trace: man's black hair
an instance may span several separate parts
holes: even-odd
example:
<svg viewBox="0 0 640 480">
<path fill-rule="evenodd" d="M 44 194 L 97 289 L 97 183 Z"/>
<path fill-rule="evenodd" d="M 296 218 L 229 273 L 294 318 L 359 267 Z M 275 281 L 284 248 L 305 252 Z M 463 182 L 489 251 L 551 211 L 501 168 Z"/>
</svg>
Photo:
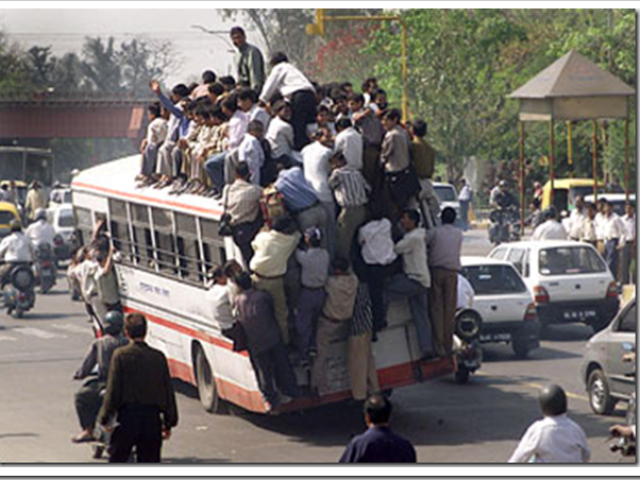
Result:
<svg viewBox="0 0 640 480">
<path fill-rule="evenodd" d="M 344 82 L 340 85 L 343 90 L 347 88 L 348 87 L 353 87 L 352 83 L 348 81 L 347 81 L 345 82 Z"/>
<path fill-rule="evenodd" d="M 188 87 L 184 84 L 176 84 L 172 89 L 172 94 L 177 97 L 183 98 L 189 96 L 190 92 Z"/>
<path fill-rule="evenodd" d="M 156 118 L 160 116 L 161 112 L 161 107 L 160 103 L 156 102 L 150 104 L 147 109 L 149 113 L 150 113 Z"/>
<path fill-rule="evenodd" d="M 335 103 L 339 100 L 345 100 L 347 99 L 347 95 L 345 91 L 339 86 L 334 86 L 336 87 L 331 88 L 329 96 Z"/>
<path fill-rule="evenodd" d="M 238 99 L 241 100 L 250 100 L 253 104 L 257 103 L 259 99 L 257 94 L 255 90 L 252 89 L 247 87 L 243 87 L 238 93 Z"/>
<path fill-rule="evenodd" d="M 214 94 L 218 96 L 222 95 L 224 92 L 224 88 L 222 84 L 217 82 L 216 82 L 209 84 L 208 89 L 209 92 Z"/>
<path fill-rule="evenodd" d="M 416 209 L 414 209 L 408 208 L 403 211 L 403 216 L 407 216 L 410 220 L 414 222 L 415 226 L 418 227 L 420 223 L 420 215 Z"/>
<path fill-rule="evenodd" d="M 330 113 L 330 110 L 328 106 L 324 104 L 319 104 L 316 109 L 316 113 L 318 114 L 322 112 Z"/>
<path fill-rule="evenodd" d="M 196 82 L 191 82 L 187 87 L 187 91 L 189 95 L 200 85 Z"/>
<path fill-rule="evenodd" d="M 284 100 L 277 100 L 279 101 L 275 101 L 272 105 L 272 109 L 275 114 L 277 114 L 283 109 L 290 105 Z"/>
<path fill-rule="evenodd" d="M 385 118 L 389 118 L 393 120 L 395 120 L 399 122 L 401 118 L 401 114 L 399 110 L 397 109 L 390 109 L 385 113 L 383 117 Z"/>
<path fill-rule="evenodd" d="M 371 96 L 372 100 L 374 100 L 376 99 L 378 95 L 386 95 L 386 91 L 380 88 L 379 88 L 372 92 Z"/>
<path fill-rule="evenodd" d="M 244 179 L 248 178 L 250 174 L 250 170 L 248 164 L 245 162 L 240 162 L 236 165 L 235 170 L 235 174 L 239 177 Z"/>
<path fill-rule="evenodd" d="M 289 215 L 283 215 L 278 217 L 274 220 L 272 228 L 276 231 L 282 233 L 287 234 L 291 234 L 296 229 L 295 224 L 293 220 Z"/>
<path fill-rule="evenodd" d="M 370 422 L 376 425 L 384 424 L 389 422 L 392 411 L 392 405 L 389 399 L 383 395 L 378 394 L 374 394 L 365 401 L 364 408 L 364 412 Z"/>
<path fill-rule="evenodd" d="M 349 271 L 349 260 L 343 257 L 338 257 L 333 260 L 332 265 L 333 270 L 336 270 L 341 272 L 345 272 L 345 273 Z"/>
<path fill-rule="evenodd" d="M 541 204 L 541 202 L 539 198 L 534 198 L 531 203 L 537 208 L 540 208 Z"/>
<path fill-rule="evenodd" d="M 233 26 L 230 31 L 230 35 L 239 34 L 243 34 L 241 35 L 246 36 L 246 34 L 243 28 L 239 26 Z"/>
<path fill-rule="evenodd" d="M 353 126 L 352 121 L 347 117 L 341 117 L 336 123 L 336 130 L 341 131 L 345 129 Z"/>
<path fill-rule="evenodd" d="M 237 274 L 234 279 L 234 283 L 235 283 L 244 291 L 250 290 L 252 288 L 253 284 L 251 277 L 249 273 L 244 271 Z"/>
<path fill-rule="evenodd" d="M 237 97 L 234 95 L 230 95 L 223 99 L 221 106 L 235 113 L 238 108 L 237 103 Z"/>
<path fill-rule="evenodd" d="M 456 219 L 456 210 L 451 207 L 447 207 L 445 208 L 444 208 L 441 214 L 441 219 L 443 224 L 454 224 Z"/>
<path fill-rule="evenodd" d="M 137 313 L 129 313 L 125 318 L 124 325 L 124 329 L 128 334 L 130 338 L 137 339 L 141 339 L 146 336 L 147 328 L 147 321 L 143 314 Z"/>
<path fill-rule="evenodd" d="M 222 84 L 222 85 L 226 85 L 235 86 L 236 82 L 233 76 L 223 76 L 218 78 L 218 82 Z"/>
<path fill-rule="evenodd" d="M 211 110 L 203 106 L 199 106 L 195 111 L 195 115 L 197 116 L 201 116 L 203 119 L 207 120 L 211 118 Z"/>
<path fill-rule="evenodd" d="M 249 122 L 247 129 L 248 132 L 258 132 L 256 131 L 264 132 L 265 129 L 263 123 L 259 120 L 253 120 Z"/>
<path fill-rule="evenodd" d="M 377 83 L 377 79 L 375 77 L 372 77 L 368 78 L 363 82 L 361 87 L 363 92 L 365 92 L 369 88 L 371 84 L 375 82 Z"/>
<path fill-rule="evenodd" d="M 277 65 L 281 63 L 288 62 L 288 58 L 286 54 L 283 52 L 276 52 L 271 56 L 270 60 L 270 64 L 272 67 Z"/>
<path fill-rule="evenodd" d="M 215 82 L 217 77 L 215 73 L 214 72 L 210 70 L 205 70 L 202 75 L 202 79 L 203 83 L 207 84 L 211 84 Z"/>
<path fill-rule="evenodd" d="M 360 93 L 353 92 L 348 96 L 348 100 L 351 101 L 362 104 L 364 104 L 365 100 L 364 95 Z"/>
<path fill-rule="evenodd" d="M 228 120 L 222 109 L 219 105 L 214 105 L 209 109 L 211 117 L 216 118 L 220 120 L 224 121 Z"/>
<path fill-rule="evenodd" d="M 556 416 L 564 414 L 567 412 L 567 398 L 563 388 L 555 384 L 545 385 L 540 392 L 538 397 L 539 403 L 542 413 L 546 416 Z"/>
<path fill-rule="evenodd" d="M 413 134 L 418 137 L 421 138 L 425 137 L 427 133 L 427 124 L 424 120 L 420 119 L 417 119 L 412 122 L 412 126 Z"/>
<path fill-rule="evenodd" d="M 217 266 L 212 270 L 211 275 L 211 279 L 215 281 L 221 278 L 226 277 L 225 271 L 223 266 Z"/>
<path fill-rule="evenodd" d="M 585 207 L 589 209 L 589 208 L 595 211 L 597 208 L 595 204 L 596 203 L 590 202 L 585 202 Z M 539 199 L 535 199 L 538 200 L 539 203 Z"/>
</svg>

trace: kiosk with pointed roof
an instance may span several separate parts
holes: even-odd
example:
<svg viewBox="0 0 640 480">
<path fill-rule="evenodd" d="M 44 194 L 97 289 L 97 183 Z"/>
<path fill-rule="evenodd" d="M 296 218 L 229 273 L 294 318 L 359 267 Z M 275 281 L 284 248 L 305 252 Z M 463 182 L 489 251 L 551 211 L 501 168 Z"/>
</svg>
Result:
<svg viewBox="0 0 640 480">
<path fill-rule="evenodd" d="M 629 200 L 629 97 L 635 95 L 635 90 L 607 71 L 602 69 L 590 60 L 579 53 L 572 50 L 545 69 L 532 79 L 512 93 L 509 97 L 520 101 L 519 119 L 520 141 L 520 176 L 521 228 L 523 228 L 524 212 L 524 121 L 542 121 L 549 122 L 550 138 L 549 175 L 553 197 L 555 152 L 554 121 L 567 121 L 569 146 L 568 153 L 568 162 L 572 165 L 571 132 L 571 122 L 589 120 L 593 121 L 593 163 L 594 195 L 597 199 L 597 120 L 610 120 L 621 119 L 625 120 L 625 179 L 626 199 Z"/>
</svg>

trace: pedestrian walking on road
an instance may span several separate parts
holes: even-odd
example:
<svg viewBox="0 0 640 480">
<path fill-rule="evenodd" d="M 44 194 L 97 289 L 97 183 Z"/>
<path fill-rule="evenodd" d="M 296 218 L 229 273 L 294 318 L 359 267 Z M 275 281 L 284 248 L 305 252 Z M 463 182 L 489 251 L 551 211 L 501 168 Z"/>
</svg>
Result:
<svg viewBox="0 0 640 480">
<path fill-rule="evenodd" d="M 147 331 L 147 322 L 145 317 L 138 313 L 129 313 L 125 319 L 125 334 L 131 341 L 129 345 L 119 348 L 113 355 L 108 378 L 107 389 L 102 408 L 98 417 L 99 424 L 108 431 L 113 417 L 117 415 L 117 424 L 111 438 L 109 463 L 128 463 L 133 448 L 135 448 L 138 463 L 160 463 L 162 442 L 170 438 L 171 429 L 177 425 L 178 415 L 175 397 L 166 357 L 159 351 L 148 346 L 144 341 Z"/>
<path fill-rule="evenodd" d="M 353 438 L 340 459 L 340 463 L 417 463 L 415 448 L 409 441 L 391 431 L 390 426 L 390 418 L 392 410 L 392 405 L 389 399 L 382 395 L 376 394 L 367 399 L 364 406 L 364 419 L 368 428 L 366 432 Z"/>
<path fill-rule="evenodd" d="M 579 425 L 567 417 L 567 399 L 564 390 L 558 385 L 552 384 L 544 387 L 540 392 L 538 399 L 544 418 L 537 421 L 528 428 L 515 451 L 509 459 L 509 463 L 585 463 L 589 462 L 591 454 L 585 433 Z"/>
</svg>

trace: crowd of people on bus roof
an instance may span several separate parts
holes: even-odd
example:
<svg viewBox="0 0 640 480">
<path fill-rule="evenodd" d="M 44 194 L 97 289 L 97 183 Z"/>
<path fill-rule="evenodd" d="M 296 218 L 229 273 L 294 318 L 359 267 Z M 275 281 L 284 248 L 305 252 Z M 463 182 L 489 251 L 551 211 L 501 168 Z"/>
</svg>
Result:
<svg viewBox="0 0 640 480">
<path fill-rule="evenodd" d="M 317 85 L 279 51 L 270 56 L 268 75 L 261 50 L 247 42 L 243 29 L 235 26 L 229 35 L 237 49 L 235 77 L 217 77 L 213 71 L 204 71 L 201 85 L 175 85 L 167 97 L 157 82 L 149 84 L 160 102 L 150 105 L 148 134 L 141 147 L 142 159 L 138 187 L 165 189 L 171 194 L 191 193 L 218 198 L 225 209 L 219 233 L 232 236 L 244 261 L 235 267 L 242 275 L 230 274 L 230 267 L 217 269 L 212 276 L 216 313 L 227 309 L 244 328 L 263 392 L 269 401 L 277 401 L 272 392 L 273 381 L 285 382 L 282 391 L 294 392 L 286 383 L 285 360 L 280 343 L 296 349 L 301 365 L 311 367 L 315 387 L 322 392 L 327 350 L 332 339 L 349 337 L 350 351 L 349 369 L 358 400 L 378 389 L 370 343 L 387 324 L 386 315 L 389 301 L 401 297 L 408 298 L 423 358 L 451 354 L 457 279 L 462 233 L 454 227 L 455 210 L 445 209 L 440 227 L 433 229 L 440 207 L 429 178 L 434 174 L 435 152 L 425 140 L 428 125 L 422 120 L 403 123 L 401 113 L 388 105 L 386 94 L 372 77 L 365 81 L 359 94 L 349 82 Z M 250 312 L 269 311 L 280 333 L 266 334 L 269 315 L 263 316 L 257 328 Z M 221 286 L 233 284 L 233 300 L 227 305 Z"/>
</svg>

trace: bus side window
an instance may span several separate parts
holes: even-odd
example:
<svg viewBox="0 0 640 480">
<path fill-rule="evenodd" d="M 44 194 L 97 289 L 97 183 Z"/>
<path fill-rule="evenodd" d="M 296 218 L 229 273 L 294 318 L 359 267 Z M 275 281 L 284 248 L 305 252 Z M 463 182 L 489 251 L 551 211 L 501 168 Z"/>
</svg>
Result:
<svg viewBox="0 0 640 480">
<path fill-rule="evenodd" d="M 171 211 L 154 208 L 152 208 L 153 222 L 157 253 L 158 264 L 160 271 L 167 273 L 177 273 L 176 262 L 175 249 L 172 224 Z"/>
<path fill-rule="evenodd" d="M 209 220 L 201 219 L 201 230 L 203 246 L 205 269 L 208 271 L 216 266 L 222 265 L 226 260 L 226 256 L 224 246 L 224 240 L 218 235 L 219 223 L 215 221 Z"/>
<path fill-rule="evenodd" d="M 74 207 L 74 212 L 76 227 L 78 232 L 79 240 L 81 245 L 86 246 L 90 242 L 92 235 L 93 228 L 91 211 L 88 209 L 80 207 Z"/>
<path fill-rule="evenodd" d="M 197 232 L 196 218 L 185 214 L 175 213 L 176 228 L 177 234 L 177 246 L 180 270 L 181 278 L 198 283 L 202 281 L 200 254 Z"/>
<path fill-rule="evenodd" d="M 110 228 L 111 236 L 113 240 L 114 248 L 122 253 L 122 262 L 129 264 L 133 262 L 133 252 L 131 239 L 129 237 L 128 221 L 125 202 L 117 200 L 111 199 L 109 200 L 110 222 Z"/>
<path fill-rule="evenodd" d="M 154 260 L 153 256 L 151 232 L 147 208 L 145 205 L 135 204 L 131 204 L 132 220 L 134 236 L 133 243 L 136 248 L 136 260 L 139 266 L 152 269 Z"/>
</svg>

